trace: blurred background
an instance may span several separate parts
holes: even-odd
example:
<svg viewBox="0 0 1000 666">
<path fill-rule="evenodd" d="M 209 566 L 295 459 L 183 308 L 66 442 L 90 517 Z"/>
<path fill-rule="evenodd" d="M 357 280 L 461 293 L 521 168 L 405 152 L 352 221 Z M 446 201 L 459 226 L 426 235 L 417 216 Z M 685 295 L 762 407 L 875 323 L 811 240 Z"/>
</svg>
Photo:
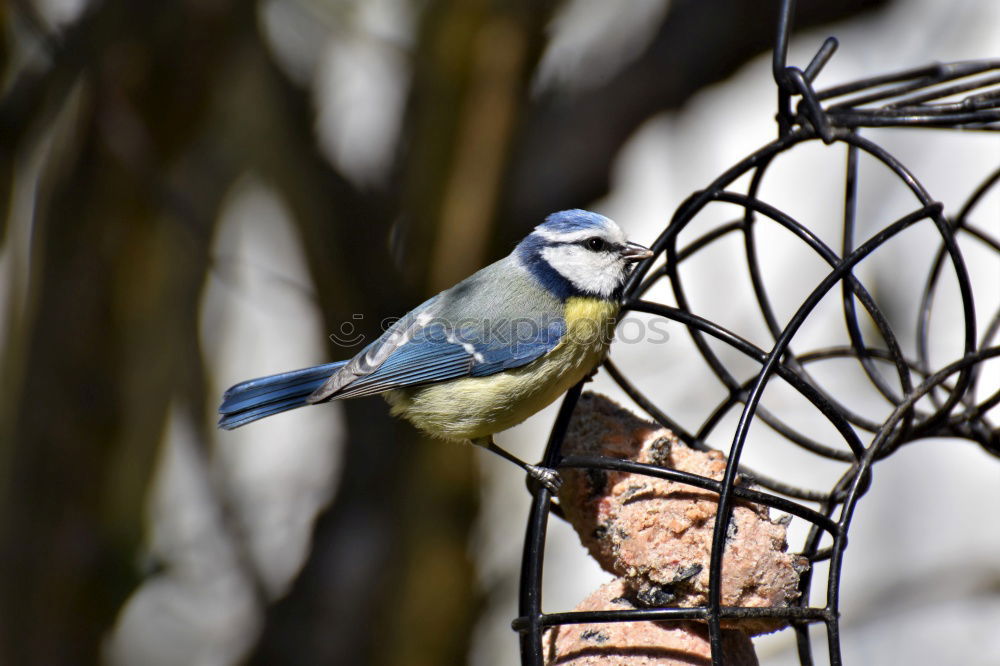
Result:
<svg viewBox="0 0 1000 666">
<path fill-rule="evenodd" d="M 775 135 L 770 59 L 777 0 L 534 0 L 161 0 L 10 0 L 0 5 L 0 314 L 0 664 L 512 664 L 518 659 L 514 632 L 519 558 L 529 498 L 520 471 L 481 450 L 425 441 L 375 397 L 295 411 L 231 433 L 214 429 L 221 391 L 239 380 L 351 356 L 391 318 L 508 252 L 546 213 L 570 207 L 589 207 L 615 218 L 635 241 L 651 243 L 683 198 Z M 1000 530 L 980 528 L 1000 504 L 1000 462 L 969 443 L 950 441 L 900 452 L 860 506 L 845 567 L 845 653 L 848 663 L 1000 664 Z M 1000 56 L 1000 6 L 990 0 L 802 0 L 788 62 L 803 66 L 828 33 L 842 41 L 819 86 L 932 62 Z M 886 130 L 874 133 L 952 212 L 1000 161 L 1000 141 L 984 133 Z M 703 420 L 717 398 L 682 341 L 683 329 L 671 323 L 666 346 L 618 345 L 612 354 L 683 422 Z M 769 184 L 768 196 L 835 239 L 842 190 L 822 188 L 843 178 L 843 156 L 809 144 Z M 545 610 L 568 610 L 605 580 L 569 528 L 554 520 L 546 564 Z M 904 312 L 919 291 L 935 246 L 917 236 L 871 270 L 884 295 Z M 715 263 L 693 274 L 707 316 L 750 317 Z M 539 459 L 553 414 L 551 408 L 498 438 L 502 446 L 529 460 Z M 877 173 L 861 192 L 868 232 L 907 210 Z M 988 255 L 970 259 L 985 320 L 1000 301 L 1000 265 Z M 806 459 L 778 456 L 776 475 L 828 488 L 829 480 Z M 796 663 L 788 631 L 757 642 L 762 663 Z M 764 260 L 780 279 L 800 270 L 778 241 Z M 995 192 L 978 209 L 983 226 L 1000 225 L 1000 199 Z M 621 399 L 605 376 L 594 387 Z"/>
</svg>

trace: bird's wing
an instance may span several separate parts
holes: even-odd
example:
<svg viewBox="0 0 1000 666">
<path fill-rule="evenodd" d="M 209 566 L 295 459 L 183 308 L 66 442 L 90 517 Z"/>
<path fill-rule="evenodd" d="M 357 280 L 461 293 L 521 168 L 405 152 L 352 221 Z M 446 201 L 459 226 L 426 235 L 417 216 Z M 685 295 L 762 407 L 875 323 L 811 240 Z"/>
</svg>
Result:
<svg viewBox="0 0 1000 666">
<path fill-rule="evenodd" d="M 536 286 L 524 267 L 509 257 L 490 265 L 414 309 L 348 362 L 309 397 L 309 402 L 369 395 L 392 389 L 444 381 L 461 377 L 484 377 L 530 363 L 556 346 L 566 331 L 562 303 Z"/>
<path fill-rule="evenodd" d="M 372 375 L 398 349 L 412 339 L 415 333 L 431 321 L 440 307 L 440 293 L 420 305 L 392 325 L 378 338 L 351 359 L 325 382 L 309 397 L 308 402 L 315 403 L 341 396 L 345 388 L 360 379 Z"/>
<path fill-rule="evenodd" d="M 564 319 L 518 319 L 515 326 L 508 323 L 486 327 L 473 322 L 460 326 L 448 321 L 431 318 L 422 325 L 407 328 L 406 339 L 397 344 L 385 342 L 393 346 L 382 362 L 369 373 L 356 377 L 349 383 L 325 396 L 318 390 L 312 399 L 345 398 L 376 394 L 392 389 L 439 382 L 468 376 L 483 377 L 522 366 L 542 356 L 557 345 L 565 332 Z M 336 374 L 328 383 L 335 384 Z M 379 354 L 379 348 L 369 352 Z"/>
<path fill-rule="evenodd" d="M 556 346 L 566 331 L 562 303 L 537 286 L 524 268 L 509 256 L 487 267 L 415 308 L 335 373 L 308 398 L 309 402 L 374 394 L 396 388 L 444 381 L 467 376 L 483 377 L 524 365 L 540 357 Z"/>
</svg>

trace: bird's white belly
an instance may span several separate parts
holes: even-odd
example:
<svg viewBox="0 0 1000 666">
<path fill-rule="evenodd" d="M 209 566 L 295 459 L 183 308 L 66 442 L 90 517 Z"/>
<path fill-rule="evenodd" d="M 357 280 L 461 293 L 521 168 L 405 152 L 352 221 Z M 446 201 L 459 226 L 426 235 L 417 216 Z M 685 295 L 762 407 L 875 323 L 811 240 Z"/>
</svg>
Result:
<svg viewBox="0 0 1000 666">
<path fill-rule="evenodd" d="M 446 439 L 478 439 L 517 425 L 555 400 L 599 364 L 606 354 L 618 308 L 617 303 L 587 298 L 569 298 L 566 304 L 565 318 L 567 331 L 560 343 L 548 354 L 522 367 L 485 377 L 470 377 L 419 387 L 389 391 L 384 395 L 392 407 L 393 415 L 401 416 L 429 434 Z"/>
</svg>

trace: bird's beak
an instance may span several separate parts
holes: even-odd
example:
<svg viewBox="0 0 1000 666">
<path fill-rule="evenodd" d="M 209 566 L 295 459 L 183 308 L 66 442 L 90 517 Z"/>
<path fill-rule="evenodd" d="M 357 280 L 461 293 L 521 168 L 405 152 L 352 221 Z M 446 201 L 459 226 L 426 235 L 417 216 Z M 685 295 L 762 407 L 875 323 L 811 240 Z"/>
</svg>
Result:
<svg viewBox="0 0 1000 666">
<path fill-rule="evenodd" d="M 643 246 L 633 242 L 627 242 L 621 253 L 622 257 L 629 261 L 637 261 L 648 258 L 653 256 L 653 252 L 649 249 Z"/>
</svg>

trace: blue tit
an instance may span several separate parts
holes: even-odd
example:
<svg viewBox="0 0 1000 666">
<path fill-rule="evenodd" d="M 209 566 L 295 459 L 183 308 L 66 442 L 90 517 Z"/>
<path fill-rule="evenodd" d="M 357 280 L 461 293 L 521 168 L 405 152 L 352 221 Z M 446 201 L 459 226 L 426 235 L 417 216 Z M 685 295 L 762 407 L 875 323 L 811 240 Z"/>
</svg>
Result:
<svg viewBox="0 0 1000 666">
<path fill-rule="evenodd" d="M 226 390 L 220 410 L 219 427 L 229 430 L 296 407 L 381 393 L 391 406 L 391 414 L 404 418 L 431 436 L 448 440 L 467 440 L 485 447 L 523 467 L 529 475 L 553 489 L 559 481 L 554 471 L 522 462 L 495 444 L 492 435 L 520 423 L 546 406 L 598 367 L 608 351 L 626 280 L 634 263 L 653 255 L 649 249 L 628 241 L 616 223 L 601 215 L 579 209 L 553 213 L 516 246 L 512 253 L 417 306 L 351 359 L 245 381 Z"/>
</svg>

